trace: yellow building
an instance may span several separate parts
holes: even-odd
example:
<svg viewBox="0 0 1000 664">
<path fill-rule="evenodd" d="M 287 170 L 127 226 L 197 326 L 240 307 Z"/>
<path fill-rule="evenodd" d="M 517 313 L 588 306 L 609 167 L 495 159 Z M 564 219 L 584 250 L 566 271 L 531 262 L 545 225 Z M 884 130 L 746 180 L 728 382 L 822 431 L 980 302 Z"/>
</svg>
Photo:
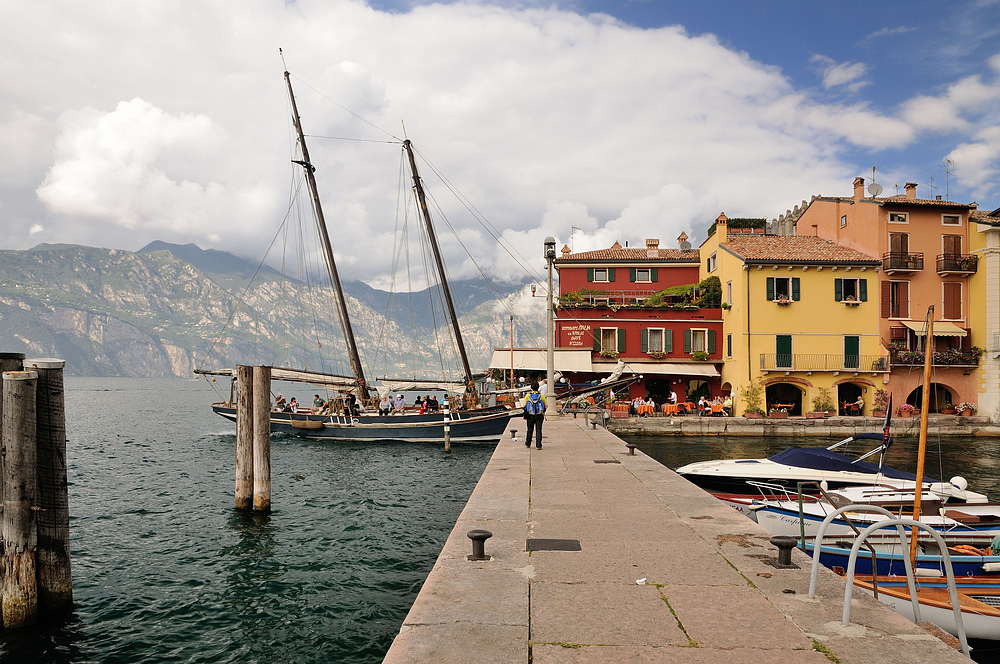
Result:
<svg viewBox="0 0 1000 664">
<path fill-rule="evenodd" d="M 970 326 L 977 338 L 983 340 L 986 352 L 980 362 L 976 373 L 978 401 L 978 415 L 990 417 L 993 423 L 1000 422 L 1000 208 L 991 212 L 977 211 L 971 213 L 970 236 L 970 254 L 978 257 L 979 269 L 969 282 L 971 301 L 983 305 L 970 307 Z"/>
<path fill-rule="evenodd" d="M 722 372 L 723 389 L 740 395 L 742 388 L 758 380 L 765 386 L 761 407 L 799 415 L 812 410 L 822 388 L 827 388 L 838 412 L 861 397 L 863 414 L 871 414 L 875 389 L 881 388 L 888 371 L 888 359 L 882 352 L 879 340 L 878 270 L 882 262 L 860 252 L 818 237 L 766 235 L 762 229 L 730 229 L 724 214 L 717 219 L 715 230 L 700 248 L 702 279 L 716 275 L 722 285 L 724 366 Z M 734 411 L 741 415 L 747 406 L 738 396 Z"/>
</svg>

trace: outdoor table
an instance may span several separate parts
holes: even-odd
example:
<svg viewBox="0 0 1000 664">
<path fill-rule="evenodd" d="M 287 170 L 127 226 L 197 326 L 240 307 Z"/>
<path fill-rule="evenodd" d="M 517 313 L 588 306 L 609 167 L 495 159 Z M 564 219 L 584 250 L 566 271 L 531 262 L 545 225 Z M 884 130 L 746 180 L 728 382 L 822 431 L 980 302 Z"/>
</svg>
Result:
<svg viewBox="0 0 1000 664">
<path fill-rule="evenodd" d="M 637 412 L 639 416 L 644 414 L 648 415 L 652 415 L 655 411 L 654 406 L 646 404 L 642 404 L 637 407 Z"/>
</svg>

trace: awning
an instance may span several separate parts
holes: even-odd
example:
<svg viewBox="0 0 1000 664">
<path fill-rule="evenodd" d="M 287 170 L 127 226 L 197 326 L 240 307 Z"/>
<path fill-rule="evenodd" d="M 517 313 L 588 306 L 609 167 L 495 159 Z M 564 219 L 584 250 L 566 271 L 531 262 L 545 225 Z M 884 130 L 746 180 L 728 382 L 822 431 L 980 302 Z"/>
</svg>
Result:
<svg viewBox="0 0 1000 664">
<path fill-rule="evenodd" d="M 719 377 L 720 373 L 712 363 L 672 363 L 650 362 L 627 362 L 628 369 L 642 375 L 667 375 L 705 377 Z"/>
<path fill-rule="evenodd" d="M 562 349 L 556 348 L 554 352 L 554 370 L 561 372 L 589 372 L 593 371 L 591 360 L 592 348 L 578 349 Z M 547 351 L 543 348 L 514 348 L 513 353 L 513 366 L 514 370 L 543 371 L 547 370 Z M 489 369 L 511 370 L 511 349 L 495 348 L 489 365 Z"/>
<path fill-rule="evenodd" d="M 949 322 L 935 321 L 933 331 L 934 337 L 943 336 L 963 337 L 967 336 L 967 331 Z M 902 321 L 905 326 L 913 331 L 919 336 L 926 336 L 926 326 L 924 322 Z"/>
</svg>

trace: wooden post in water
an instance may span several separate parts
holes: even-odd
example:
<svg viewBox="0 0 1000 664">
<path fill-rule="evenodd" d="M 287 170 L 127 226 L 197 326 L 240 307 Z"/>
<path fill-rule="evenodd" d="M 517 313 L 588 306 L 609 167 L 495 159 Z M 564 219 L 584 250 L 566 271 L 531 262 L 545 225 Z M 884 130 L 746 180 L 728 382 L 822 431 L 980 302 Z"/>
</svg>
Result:
<svg viewBox="0 0 1000 664">
<path fill-rule="evenodd" d="M 66 454 L 66 428 L 63 371 L 66 361 L 55 358 L 39 358 L 24 360 L 25 370 L 37 372 L 36 399 L 37 473 L 39 508 L 37 515 L 37 544 L 36 561 L 38 576 L 38 609 L 42 615 L 71 611 L 73 601 L 70 548 L 68 485 Z"/>
<path fill-rule="evenodd" d="M 33 624 L 37 617 L 36 552 L 37 539 L 36 520 L 38 501 L 36 466 L 36 409 L 35 405 L 37 373 L 25 371 L 3 372 L 2 455 L 4 462 L 2 533 L 3 549 L 2 614 L 4 627 L 18 627 Z"/>
<path fill-rule="evenodd" d="M 450 421 L 451 421 L 450 414 L 450 409 L 448 400 L 445 397 L 443 406 L 444 420 L 444 450 L 447 454 L 451 452 Z"/>
<path fill-rule="evenodd" d="M 19 371 L 23 368 L 24 353 L 0 353 L 0 376 L 2 376 L 2 372 L 15 371 Z M 0 453 L 0 501 L 2 501 L 3 471 L 3 457 Z M 2 421 L 3 406 L 2 391 L 0 391 L 0 423 Z M 2 586 L 3 571 L 0 565 L 0 586 Z M 2 448 L 2 427 L 0 427 L 0 448 Z M 2 552 L 2 546 L 0 546 L 0 552 Z M 0 379 L 0 384 L 2 384 L 2 379 Z M 2 539 L 0 539 L 0 544 L 2 544 Z M 1 507 L 3 502 L 0 502 Z"/>
<path fill-rule="evenodd" d="M 267 366 L 254 366 L 253 372 L 253 509 L 259 512 L 271 512 L 270 418 L 270 394 L 271 368 Z"/>
<path fill-rule="evenodd" d="M 250 510 L 253 506 L 254 473 L 253 452 L 254 427 L 253 410 L 253 367 L 238 364 L 236 371 L 235 382 L 237 391 L 236 402 L 237 425 L 235 459 L 235 509 Z"/>
</svg>

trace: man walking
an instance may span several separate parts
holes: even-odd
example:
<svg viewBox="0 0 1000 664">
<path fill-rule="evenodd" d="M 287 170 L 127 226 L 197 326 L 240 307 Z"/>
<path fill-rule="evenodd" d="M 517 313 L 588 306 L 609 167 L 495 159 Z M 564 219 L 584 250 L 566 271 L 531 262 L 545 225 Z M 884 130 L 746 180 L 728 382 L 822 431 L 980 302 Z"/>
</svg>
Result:
<svg viewBox="0 0 1000 664">
<path fill-rule="evenodd" d="M 537 381 L 532 381 L 530 386 L 531 390 L 525 399 L 524 416 L 527 426 L 527 431 L 525 439 L 525 446 L 530 448 L 533 430 L 536 432 L 536 449 L 542 449 L 542 425 L 547 404 L 545 397 L 539 390 L 539 385 Z"/>
</svg>

